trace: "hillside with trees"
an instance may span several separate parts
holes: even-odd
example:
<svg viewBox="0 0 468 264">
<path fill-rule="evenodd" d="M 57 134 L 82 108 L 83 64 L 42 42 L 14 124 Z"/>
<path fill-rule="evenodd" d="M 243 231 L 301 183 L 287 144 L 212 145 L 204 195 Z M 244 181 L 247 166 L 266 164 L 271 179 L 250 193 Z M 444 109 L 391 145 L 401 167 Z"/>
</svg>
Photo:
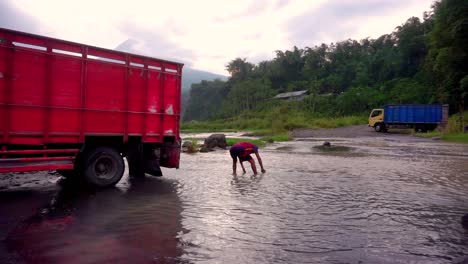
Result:
<svg viewBox="0 0 468 264">
<path fill-rule="evenodd" d="M 226 67 L 231 76 L 227 81 L 205 81 L 192 85 L 184 121 L 231 120 L 238 118 L 260 120 L 269 126 L 282 116 L 285 120 L 284 128 L 299 127 L 313 118 L 333 117 L 368 114 L 371 109 L 393 103 L 446 103 L 450 105 L 450 113 L 464 110 L 468 94 L 468 0 L 441 0 L 433 4 L 432 9 L 424 14 L 423 18 L 412 17 L 392 32 L 375 39 L 349 40 L 303 48 L 294 47 L 290 50 L 278 51 L 273 59 L 254 64 L 242 58 L 236 58 L 229 62 Z M 297 102 L 273 100 L 277 93 L 307 90 L 309 95 L 303 100 Z"/>
</svg>

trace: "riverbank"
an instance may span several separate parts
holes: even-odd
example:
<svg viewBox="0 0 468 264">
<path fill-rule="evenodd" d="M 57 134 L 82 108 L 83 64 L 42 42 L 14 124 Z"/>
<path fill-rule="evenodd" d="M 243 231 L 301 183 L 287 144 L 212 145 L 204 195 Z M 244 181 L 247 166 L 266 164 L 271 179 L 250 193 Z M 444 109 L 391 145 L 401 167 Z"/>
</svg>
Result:
<svg viewBox="0 0 468 264">
<path fill-rule="evenodd" d="M 322 117 L 316 117 L 300 112 L 293 113 L 278 113 L 258 114 L 254 116 L 242 115 L 234 118 L 210 121 L 194 121 L 182 123 L 181 128 L 182 133 L 218 132 L 250 131 L 251 134 L 259 137 L 286 134 L 296 129 L 310 129 L 333 128 L 367 124 L 367 116 Z"/>
<path fill-rule="evenodd" d="M 318 138 L 345 138 L 368 137 L 383 137 L 391 135 L 410 135 L 416 137 L 460 143 L 468 144 L 468 133 L 459 133 L 459 117 L 453 114 L 449 119 L 447 127 L 442 131 L 436 131 L 428 133 L 416 133 L 411 129 L 391 129 L 386 133 L 376 133 L 374 129 L 367 126 L 367 118 L 363 116 L 351 116 L 331 118 L 317 118 L 301 116 L 284 118 L 279 115 L 276 120 L 253 118 L 243 116 L 227 120 L 207 121 L 200 122 L 194 121 L 182 124 L 182 133 L 219 132 L 224 132 L 249 131 L 244 134 L 255 137 L 264 142 L 276 142 L 287 141 L 297 138 L 317 137 Z M 468 122 L 465 117 L 464 123 Z"/>
</svg>

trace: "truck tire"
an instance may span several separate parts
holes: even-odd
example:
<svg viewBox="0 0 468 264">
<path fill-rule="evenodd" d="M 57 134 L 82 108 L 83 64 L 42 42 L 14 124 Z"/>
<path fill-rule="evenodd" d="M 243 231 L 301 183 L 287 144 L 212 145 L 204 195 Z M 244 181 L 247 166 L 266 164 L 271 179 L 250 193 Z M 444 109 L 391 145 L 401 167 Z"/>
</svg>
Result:
<svg viewBox="0 0 468 264">
<path fill-rule="evenodd" d="M 99 147 L 86 154 L 84 164 L 84 177 L 87 182 L 97 187 L 109 187 L 113 186 L 119 182 L 123 175 L 125 167 L 124 161 L 122 157 L 115 149 L 108 147 Z"/>
<path fill-rule="evenodd" d="M 376 123 L 378 124 L 375 124 L 374 128 L 376 132 L 382 132 L 383 128 L 383 125 L 380 123 Z"/>
</svg>

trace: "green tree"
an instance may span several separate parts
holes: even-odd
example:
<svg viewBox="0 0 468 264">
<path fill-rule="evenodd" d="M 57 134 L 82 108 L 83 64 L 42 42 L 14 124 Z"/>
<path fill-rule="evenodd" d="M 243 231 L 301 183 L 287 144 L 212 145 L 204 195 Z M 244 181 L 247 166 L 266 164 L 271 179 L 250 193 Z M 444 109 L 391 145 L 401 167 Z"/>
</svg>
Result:
<svg viewBox="0 0 468 264">
<path fill-rule="evenodd" d="M 437 95 L 440 101 L 450 103 L 451 112 L 458 110 L 463 111 L 464 106 L 463 102 L 467 100 L 467 90 L 462 84 L 461 80 L 468 75 L 468 1 L 464 0 L 441 0 L 440 2 L 436 2 L 433 7 L 434 11 L 433 20 L 434 18 L 434 29 L 429 33 L 430 46 L 428 62 L 428 68 L 437 88 Z"/>
<path fill-rule="evenodd" d="M 238 81 L 247 79 L 252 72 L 254 67 L 254 65 L 253 64 L 246 61 L 246 58 L 242 59 L 240 58 L 236 58 L 227 64 L 226 69 L 231 75 L 231 79 L 234 80 L 238 80 Z"/>
<path fill-rule="evenodd" d="M 189 100 L 186 111 L 184 117 L 184 121 L 197 120 L 207 120 L 214 117 L 218 112 L 225 97 L 226 91 L 226 83 L 218 79 L 213 81 L 203 81 L 197 84 L 193 84 L 190 91 Z"/>
</svg>

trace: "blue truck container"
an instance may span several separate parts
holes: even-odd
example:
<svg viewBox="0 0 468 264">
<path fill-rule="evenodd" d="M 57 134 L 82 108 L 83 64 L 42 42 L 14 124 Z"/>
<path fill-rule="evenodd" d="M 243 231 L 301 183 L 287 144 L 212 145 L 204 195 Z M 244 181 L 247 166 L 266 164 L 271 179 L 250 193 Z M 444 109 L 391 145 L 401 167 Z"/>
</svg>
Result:
<svg viewBox="0 0 468 264">
<path fill-rule="evenodd" d="M 407 127 L 422 131 L 434 130 L 439 125 L 444 125 L 447 123 L 448 115 L 448 105 L 434 104 L 427 105 L 419 104 L 403 104 L 398 105 L 387 105 L 382 109 L 373 109 L 369 118 L 369 126 L 374 127 L 377 132 L 385 131 L 389 128 L 394 127 Z"/>
</svg>

